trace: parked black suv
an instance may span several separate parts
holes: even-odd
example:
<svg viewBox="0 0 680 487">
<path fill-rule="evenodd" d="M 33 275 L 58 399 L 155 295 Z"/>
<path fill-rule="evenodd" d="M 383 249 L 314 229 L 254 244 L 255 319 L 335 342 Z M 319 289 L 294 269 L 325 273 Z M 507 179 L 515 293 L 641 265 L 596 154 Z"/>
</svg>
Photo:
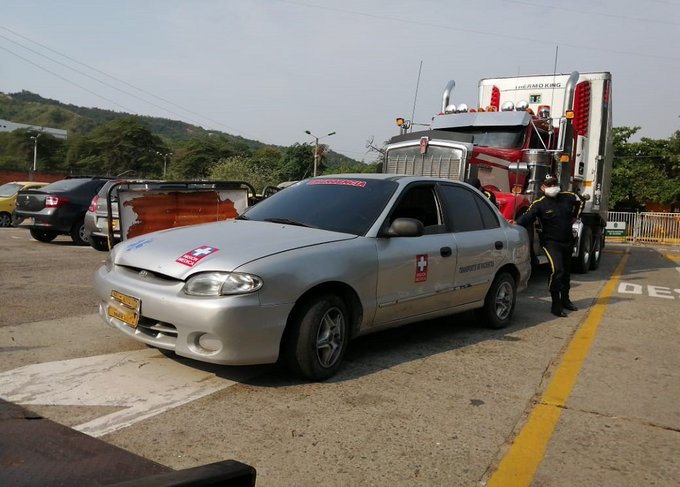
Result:
<svg viewBox="0 0 680 487">
<path fill-rule="evenodd" d="M 84 227 L 84 217 L 93 198 L 108 179 L 93 177 L 63 179 L 38 189 L 18 191 L 15 213 L 18 218 L 23 220 L 19 226 L 29 228 L 33 238 L 42 242 L 49 242 L 55 239 L 57 235 L 62 234 L 70 235 L 74 243 L 81 245 L 89 245 L 89 239 Z"/>
</svg>

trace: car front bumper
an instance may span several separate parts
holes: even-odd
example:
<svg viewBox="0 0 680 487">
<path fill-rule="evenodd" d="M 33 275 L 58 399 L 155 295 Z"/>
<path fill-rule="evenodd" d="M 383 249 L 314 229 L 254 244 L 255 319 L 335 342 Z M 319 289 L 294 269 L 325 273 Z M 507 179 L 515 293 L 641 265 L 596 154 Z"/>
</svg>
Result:
<svg viewBox="0 0 680 487">
<path fill-rule="evenodd" d="M 278 359 L 280 343 L 287 320 L 294 303 L 266 306 L 261 305 L 257 293 L 233 296 L 207 297 L 187 296 L 182 292 L 184 281 L 162 279 L 157 277 L 142 277 L 133 270 L 117 267 L 112 272 L 102 267 L 95 273 L 95 290 L 100 299 L 99 314 L 107 324 L 136 340 L 155 347 L 174 351 L 177 355 L 205 362 L 228 365 L 248 365 L 274 363 Z M 134 327 L 110 315 L 109 308 L 126 308 L 111 296 L 114 291 L 139 299 L 139 323 Z"/>
</svg>

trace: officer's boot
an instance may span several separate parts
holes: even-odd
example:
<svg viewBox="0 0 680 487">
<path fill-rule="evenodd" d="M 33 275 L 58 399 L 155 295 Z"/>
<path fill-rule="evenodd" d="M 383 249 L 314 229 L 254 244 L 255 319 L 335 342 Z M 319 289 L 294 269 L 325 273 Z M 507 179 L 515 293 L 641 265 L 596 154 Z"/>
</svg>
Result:
<svg viewBox="0 0 680 487">
<path fill-rule="evenodd" d="M 561 294 L 561 303 L 563 308 L 572 311 L 577 311 L 578 309 L 570 299 L 569 296 L 569 291 L 563 291 Z"/>
<path fill-rule="evenodd" d="M 562 302 L 560 298 L 560 293 L 555 291 L 556 292 L 551 292 L 552 305 L 551 306 L 551 313 L 556 316 L 561 317 L 566 317 L 567 315 L 562 308 Z"/>
</svg>

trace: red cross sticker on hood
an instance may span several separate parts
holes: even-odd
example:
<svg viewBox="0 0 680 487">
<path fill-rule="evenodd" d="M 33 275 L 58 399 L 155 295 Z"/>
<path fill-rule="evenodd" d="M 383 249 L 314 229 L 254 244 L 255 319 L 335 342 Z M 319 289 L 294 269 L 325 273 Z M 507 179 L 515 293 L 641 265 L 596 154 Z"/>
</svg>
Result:
<svg viewBox="0 0 680 487">
<path fill-rule="evenodd" d="M 195 265 L 201 260 L 207 256 L 218 251 L 219 249 L 205 245 L 187 252 L 178 258 L 176 262 L 184 265 L 189 267 L 193 267 Z"/>
<path fill-rule="evenodd" d="M 427 281 L 428 265 L 428 254 L 416 255 L 416 263 L 415 282 L 423 282 Z"/>
</svg>

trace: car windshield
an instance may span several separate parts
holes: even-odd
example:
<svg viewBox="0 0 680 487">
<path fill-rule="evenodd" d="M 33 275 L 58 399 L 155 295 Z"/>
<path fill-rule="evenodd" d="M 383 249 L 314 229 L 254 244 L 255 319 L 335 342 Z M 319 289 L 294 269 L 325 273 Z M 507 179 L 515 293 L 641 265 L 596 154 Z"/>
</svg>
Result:
<svg viewBox="0 0 680 487">
<path fill-rule="evenodd" d="M 390 180 L 380 180 L 338 177 L 306 180 L 281 191 L 250 208 L 239 219 L 286 223 L 357 235 L 365 235 L 382 211 L 397 187 L 397 183 Z"/>
<path fill-rule="evenodd" d="M 22 184 L 12 183 L 7 183 L 0 186 L 0 197 L 9 197 L 14 195 L 18 190 L 22 188 Z"/>
</svg>

